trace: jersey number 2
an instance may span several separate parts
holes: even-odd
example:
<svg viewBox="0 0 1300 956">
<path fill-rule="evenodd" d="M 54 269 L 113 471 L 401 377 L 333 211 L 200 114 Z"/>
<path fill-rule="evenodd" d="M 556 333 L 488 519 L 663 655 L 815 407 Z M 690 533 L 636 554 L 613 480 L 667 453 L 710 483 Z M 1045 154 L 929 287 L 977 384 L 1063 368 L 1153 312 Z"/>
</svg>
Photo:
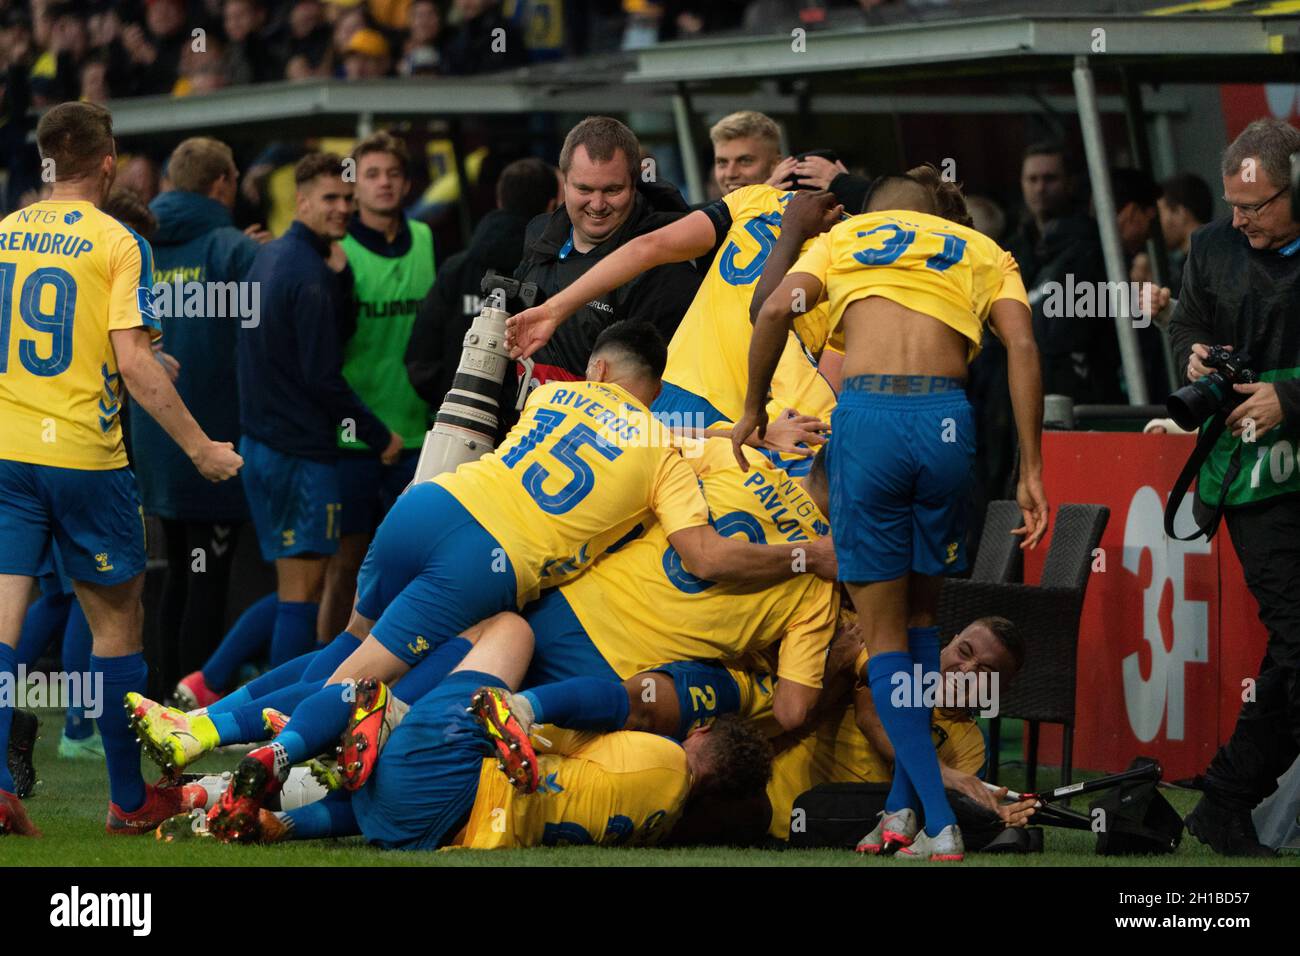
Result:
<svg viewBox="0 0 1300 956">
<path fill-rule="evenodd" d="M 49 355 L 43 357 L 38 353 L 37 340 L 25 338 L 19 341 L 18 356 L 23 367 L 34 376 L 47 377 L 59 375 L 69 367 L 72 358 L 73 328 L 77 290 L 73 277 L 62 268 L 49 267 L 37 269 L 29 274 L 18 294 L 18 313 L 26 325 L 34 331 L 51 336 Z M 15 282 L 17 267 L 14 262 L 0 262 L 0 375 L 7 372 Z M 43 294 L 47 286 L 54 291 L 52 307 L 48 313 L 40 310 Z"/>
</svg>

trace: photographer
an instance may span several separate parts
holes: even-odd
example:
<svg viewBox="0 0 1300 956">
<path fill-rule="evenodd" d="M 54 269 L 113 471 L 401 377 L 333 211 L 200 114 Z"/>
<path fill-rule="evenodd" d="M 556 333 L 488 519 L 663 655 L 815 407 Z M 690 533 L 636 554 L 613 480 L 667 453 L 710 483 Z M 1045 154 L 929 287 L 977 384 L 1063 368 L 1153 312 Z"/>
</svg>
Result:
<svg viewBox="0 0 1300 956">
<path fill-rule="evenodd" d="M 1186 821 L 1189 832 L 1224 855 L 1271 856 L 1273 852 L 1260 844 L 1249 811 L 1276 789 L 1276 780 L 1300 754 L 1300 679 L 1300 470 L 1291 467 L 1300 426 L 1300 259 L 1300 226 L 1291 209 L 1290 155 L 1300 149 L 1300 132 L 1281 120 L 1263 119 L 1251 123 L 1225 151 L 1222 166 L 1224 197 L 1233 207 L 1232 221 L 1218 220 L 1194 233 L 1179 300 L 1170 325 L 1175 355 L 1186 358 L 1185 377 L 1194 384 L 1217 370 L 1206 365 L 1212 346 L 1230 347 L 1261 380 L 1220 391 L 1219 405 L 1230 407 L 1225 429 L 1198 472 L 1197 511 L 1223 504 L 1228 530 L 1270 638 L 1252 698 L 1243 705 L 1232 738 L 1216 754 L 1204 776 L 1204 797 Z M 1220 359 L 1218 374 L 1232 382 Z M 1227 482 L 1235 463 L 1240 471 Z"/>
</svg>

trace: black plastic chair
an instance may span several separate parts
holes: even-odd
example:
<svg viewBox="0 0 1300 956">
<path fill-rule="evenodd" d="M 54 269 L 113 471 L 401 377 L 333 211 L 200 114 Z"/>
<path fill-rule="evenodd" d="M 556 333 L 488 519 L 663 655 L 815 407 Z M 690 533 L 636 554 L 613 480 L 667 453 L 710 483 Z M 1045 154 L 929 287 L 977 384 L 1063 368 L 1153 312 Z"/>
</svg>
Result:
<svg viewBox="0 0 1300 956">
<path fill-rule="evenodd" d="M 1021 538 L 1011 533 L 1023 524 L 1022 514 L 1017 502 L 1009 500 L 996 500 L 988 504 L 978 550 L 969 580 L 999 583 L 1009 583 L 1021 580 L 1023 562 L 1020 546 Z"/>
<path fill-rule="evenodd" d="M 946 579 L 940 594 L 938 618 L 941 633 L 957 633 L 978 617 L 1000 615 L 1015 623 L 1026 645 L 1026 663 L 1012 684 L 1000 693 L 999 717 L 990 720 L 990 780 L 996 783 L 1000 717 L 1027 720 L 1030 732 L 1026 791 L 1035 790 L 1040 724 L 1049 722 L 1063 725 L 1062 781 L 1071 782 L 1079 622 L 1093 558 L 1110 514 L 1105 506 L 1066 504 L 1055 515 L 1052 539 L 1039 586 L 972 579 Z"/>
</svg>

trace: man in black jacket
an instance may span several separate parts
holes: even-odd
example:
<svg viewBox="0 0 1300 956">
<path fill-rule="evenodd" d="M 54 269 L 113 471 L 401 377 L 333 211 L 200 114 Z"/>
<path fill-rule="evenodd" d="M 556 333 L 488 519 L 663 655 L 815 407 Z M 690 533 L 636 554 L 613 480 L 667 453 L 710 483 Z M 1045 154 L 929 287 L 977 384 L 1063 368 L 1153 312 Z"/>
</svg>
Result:
<svg viewBox="0 0 1300 956">
<path fill-rule="evenodd" d="M 406 352 L 407 373 L 416 392 L 436 410 L 444 399 L 456 371 L 464 337 L 482 307 L 481 279 L 490 270 L 507 277 L 513 274 L 523 256 L 526 227 L 534 217 L 553 212 L 563 201 L 555 168 L 539 159 L 520 159 L 505 167 L 496 184 L 497 208 L 485 216 L 476 227 L 468 248 L 450 257 L 441 267 L 434 285 L 420 305 Z"/>
<path fill-rule="evenodd" d="M 537 284 L 544 297 L 570 285 L 616 247 L 685 215 L 689 207 L 674 187 L 642 176 L 640 145 L 634 133 L 620 121 L 596 115 L 583 120 L 569 132 L 562 147 L 559 166 L 563 180 L 564 206 L 547 217 L 539 217 L 529 224 L 526 252 L 514 277 Z M 596 337 L 607 327 L 621 320 L 649 321 L 668 342 L 695 295 L 702 277 L 690 263 L 670 263 L 647 271 L 630 282 L 580 307 L 536 356 L 535 378 L 539 381 L 582 379 Z"/>
<path fill-rule="evenodd" d="M 1209 345 L 1231 346 L 1260 376 L 1261 382 L 1235 385 L 1237 405 L 1227 417 L 1226 428 L 1199 471 L 1196 502 L 1203 508 L 1223 504 L 1226 524 L 1269 637 L 1259 676 L 1222 674 L 1222 686 L 1242 686 L 1244 703 L 1231 739 L 1217 752 L 1204 776 L 1204 797 L 1186 821 L 1188 831 L 1223 855 L 1272 856 L 1274 852 L 1260 844 L 1249 812 L 1277 788 L 1277 780 L 1300 754 L 1300 471 L 1292 466 L 1300 439 L 1300 223 L 1293 217 L 1290 193 L 1290 156 L 1300 150 L 1300 133 L 1281 119 L 1265 119 L 1252 122 L 1225 151 L 1221 168 L 1225 200 L 1233 206 L 1233 219 L 1216 221 L 1195 232 L 1170 330 L 1174 352 L 1190 382 L 1200 380 L 1211 371 L 1204 363 Z M 1241 464 L 1235 480 L 1224 480 L 1234 458 Z"/>
</svg>

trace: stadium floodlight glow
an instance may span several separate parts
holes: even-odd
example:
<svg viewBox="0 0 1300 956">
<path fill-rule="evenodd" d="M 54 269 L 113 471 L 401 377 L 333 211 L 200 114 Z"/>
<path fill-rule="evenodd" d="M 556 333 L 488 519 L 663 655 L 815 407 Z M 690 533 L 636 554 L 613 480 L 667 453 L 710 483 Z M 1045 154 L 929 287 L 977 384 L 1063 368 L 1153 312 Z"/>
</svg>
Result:
<svg viewBox="0 0 1300 956">
<path fill-rule="evenodd" d="M 452 384 L 436 416 L 434 425 L 426 434 L 414 478 L 415 484 L 454 470 L 463 463 L 476 460 L 494 449 L 500 418 L 498 396 L 511 361 L 506 345 L 507 303 L 513 299 L 521 301 L 525 307 L 533 305 L 537 295 L 537 286 L 488 272 L 480 286 L 487 295 L 482 308 L 465 336 L 461 358 Z M 526 381 L 531 377 L 533 362 L 528 359 L 523 361 Z M 520 404 L 526 397 L 526 390 L 520 388 Z"/>
</svg>

